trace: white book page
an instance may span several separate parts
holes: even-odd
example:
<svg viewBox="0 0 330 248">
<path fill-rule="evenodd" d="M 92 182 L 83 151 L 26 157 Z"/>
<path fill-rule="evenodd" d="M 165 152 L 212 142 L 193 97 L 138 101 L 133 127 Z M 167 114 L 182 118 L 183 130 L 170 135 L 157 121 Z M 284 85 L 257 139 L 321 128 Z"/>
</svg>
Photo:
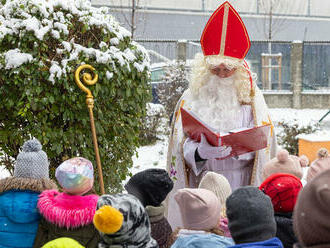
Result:
<svg viewBox="0 0 330 248">
<path fill-rule="evenodd" d="M 246 131 L 244 130 L 252 129 L 247 127 L 241 127 L 243 128 L 238 128 L 230 130 L 229 133 L 236 133 L 242 131 Z"/>
<path fill-rule="evenodd" d="M 206 127 L 210 130 L 214 132 L 214 133 L 218 133 L 219 135 L 219 130 L 215 129 L 217 128 L 212 127 L 205 122 L 200 119 L 196 114 L 191 111 L 187 110 L 189 111 L 185 110 L 191 114 L 191 116 L 192 116 L 196 119 Z"/>
</svg>

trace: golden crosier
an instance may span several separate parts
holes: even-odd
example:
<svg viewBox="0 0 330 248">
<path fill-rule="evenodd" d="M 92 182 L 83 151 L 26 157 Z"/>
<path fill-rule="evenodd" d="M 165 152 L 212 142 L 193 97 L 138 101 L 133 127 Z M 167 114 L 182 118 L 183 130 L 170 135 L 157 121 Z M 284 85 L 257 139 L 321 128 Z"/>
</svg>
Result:
<svg viewBox="0 0 330 248">
<path fill-rule="evenodd" d="M 87 84 L 88 85 L 95 85 L 98 80 L 98 74 L 95 73 L 95 68 L 90 65 L 86 64 L 79 66 L 75 72 L 75 80 L 80 89 L 84 91 L 87 94 L 86 99 L 93 99 L 93 96 L 91 92 L 83 83 Z M 92 76 L 90 73 L 84 72 L 82 76 L 83 84 L 80 80 L 80 72 L 85 69 L 87 69 L 93 71 L 94 77 L 93 79 Z M 87 100 L 86 101 L 87 103 Z"/>
<path fill-rule="evenodd" d="M 93 114 L 94 100 L 93 96 L 91 92 L 83 83 L 87 84 L 88 85 L 92 85 L 96 84 L 98 80 L 98 76 L 95 72 L 95 68 L 90 65 L 86 64 L 79 66 L 75 72 L 75 81 L 78 86 L 82 90 L 87 94 L 86 97 L 86 103 L 88 108 L 90 120 L 93 141 L 95 154 L 96 156 L 96 160 L 98 171 L 99 178 L 100 182 L 100 190 L 101 194 L 105 194 L 104 187 L 103 177 L 100 157 L 99 155 L 98 144 L 97 140 Z M 84 72 L 82 76 L 83 84 L 80 79 L 80 75 L 81 71 L 87 69 L 93 71 L 94 79 L 90 73 Z"/>
</svg>

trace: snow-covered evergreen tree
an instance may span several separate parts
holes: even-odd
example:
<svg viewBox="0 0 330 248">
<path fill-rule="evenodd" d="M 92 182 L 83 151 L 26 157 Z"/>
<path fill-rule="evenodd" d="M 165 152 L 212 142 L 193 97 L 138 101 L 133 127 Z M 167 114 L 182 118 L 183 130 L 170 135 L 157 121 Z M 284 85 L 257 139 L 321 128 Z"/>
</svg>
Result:
<svg viewBox="0 0 330 248">
<path fill-rule="evenodd" d="M 170 64 L 166 67 L 164 75 L 162 81 L 159 85 L 157 89 L 157 94 L 159 98 L 160 104 L 164 105 L 166 114 L 169 118 L 171 118 L 177 102 L 181 96 L 183 92 L 187 89 L 188 85 L 187 70 L 186 64 L 182 62 L 175 62 L 177 63 Z"/>
</svg>

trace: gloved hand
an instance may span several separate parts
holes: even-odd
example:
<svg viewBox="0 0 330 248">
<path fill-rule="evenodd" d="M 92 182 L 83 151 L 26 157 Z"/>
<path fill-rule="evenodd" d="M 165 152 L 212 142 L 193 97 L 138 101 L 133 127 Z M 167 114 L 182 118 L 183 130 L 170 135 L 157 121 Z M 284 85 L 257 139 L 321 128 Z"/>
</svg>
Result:
<svg viewBox="0 0 330 248">
<path fill-rule="evenodd" d="M 219 147 L 210 145 L 207 140 L 203 134 L 201 134 L 201 141 L 198 145 L 197 151 L 201 158 L 204 159 L 211 159 L 222 158 L 227 156 L 231 153 L 232 147 L 220 146 Z"/>
</svg>

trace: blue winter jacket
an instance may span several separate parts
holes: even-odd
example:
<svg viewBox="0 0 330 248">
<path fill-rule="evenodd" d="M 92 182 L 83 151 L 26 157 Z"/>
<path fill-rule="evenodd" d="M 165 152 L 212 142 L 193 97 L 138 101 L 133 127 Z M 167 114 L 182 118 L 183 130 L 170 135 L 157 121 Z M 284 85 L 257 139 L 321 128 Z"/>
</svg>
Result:
<svg viewBox="0 0 330 248">
<path fill-rule="evenodd" d="M 171 247 L 172 248 L 183 248 L 181 247 L 188 248 L 225 248 L 230 246 L 234 244 L 233 240 L 230 238 L 213 234 L 192 234 L 194 235 L 183 236 L 179 236 L 175 242 Z"/>
<path fill-rule="evenodd" d="M 276 237 L 268 240 L 264 241 L 249 243 L 245 243 L 234 245 L 235 246 L 230 246 L 230 248 L 250 248 L 248 247 L 259 248 L 265 247 L 268 248 L 283 248 L 283 245 L 281 241 Z"/>
<path fill-rule="evenodd" d="M 0 248 L 24 248 L 32 248 L 39 222 L 40 216 L 37 209 L 37 205 L 38 197 L 39 193 L 31 191 L 25 190 L 22 191 L 18 190 L 10 190 L 0 194 Z"/>
</svg>

